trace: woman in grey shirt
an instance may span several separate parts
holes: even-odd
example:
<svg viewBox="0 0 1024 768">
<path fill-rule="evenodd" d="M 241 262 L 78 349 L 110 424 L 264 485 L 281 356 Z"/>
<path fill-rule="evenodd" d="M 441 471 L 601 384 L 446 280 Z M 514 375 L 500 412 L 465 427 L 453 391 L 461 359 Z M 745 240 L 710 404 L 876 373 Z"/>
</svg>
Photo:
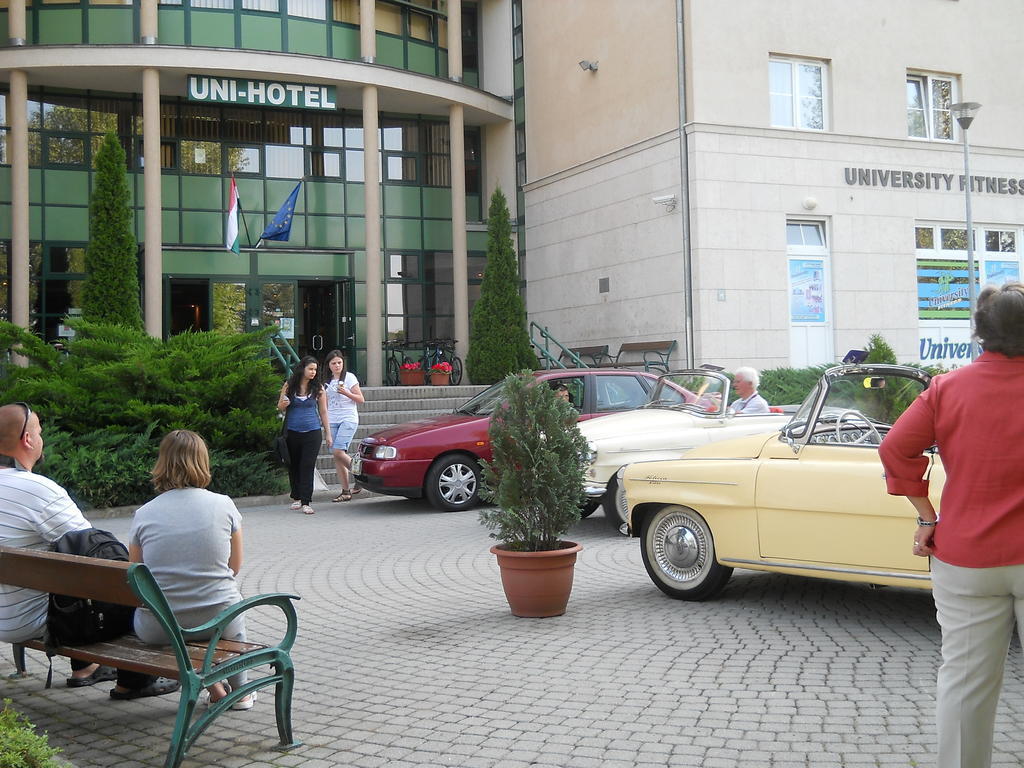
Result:
<svg viewBox="0 0 1024 768">
<path fill-rule="evenodd" d="M 186 430 L 174 430 L 166 435 L 160 445 L 158 459 L 152 471 L 154 487 L 161 494 L 136 511 L 130 533 L 129 560 L 147 565 L 165 595 L 178 622 L 185 628 L 199 626 L 242 599 L 235 578 L 242 564 L 242 540 L 241 517 L 231 498 L 205 490 L 211 480 L 207 445 L 197 433 Z M 161 626 L 147 609 L 141 608 L 135 612 L 134 629 L 143 643 L 166 644 L 168 640 Z M 229 688 L 219 683 L 209 689 L 209 701 L 216 702 L 247 681 L 246 672 L 228 678 Z M 240 616 L 231 623 L 222 635 L 227 640 L 246 641 L 244 617 Z M 232 705 L 235 710 L 252 709 L 257 694 L 253 693 Z"/>
</svg>

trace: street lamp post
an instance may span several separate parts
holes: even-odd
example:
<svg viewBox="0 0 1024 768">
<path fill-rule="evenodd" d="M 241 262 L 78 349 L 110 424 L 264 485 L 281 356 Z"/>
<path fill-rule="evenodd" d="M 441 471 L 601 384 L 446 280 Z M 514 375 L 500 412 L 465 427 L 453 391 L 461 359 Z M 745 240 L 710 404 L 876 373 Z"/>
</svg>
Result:
<svg viewBox="0 0 1024 768">
<path fill-rule="evenodd" d="M 964 178 L 968 275 L 969 329 L 973 327 L 977 295 L 975 274 L 974 240 L 971 199 L 971 181 L 970 170 L 968 130 L 982 104 L 975 102 L 960 102 L 951 105 L 951 111 L 962 131 L 964 159 Z M 972 338 L 970 342 L 971 361 L 977 358 L 977 346 Z"/>
</svg>

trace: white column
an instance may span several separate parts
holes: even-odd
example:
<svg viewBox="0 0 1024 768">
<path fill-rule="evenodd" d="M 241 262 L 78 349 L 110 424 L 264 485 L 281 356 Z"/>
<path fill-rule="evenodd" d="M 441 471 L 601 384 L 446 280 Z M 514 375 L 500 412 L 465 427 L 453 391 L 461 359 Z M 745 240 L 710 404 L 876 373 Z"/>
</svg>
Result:
<svg viewBox="0 0 1024 768">
<path fill-rule="evenodd" d="M 360 50 L 362 62 L 374 64 L 376 55 L 375 5 L 375 0 L 360 0 Z"/>
<path fill-rule="evenodd" d="M 448 23 L 447 27 L 448 35 L 448 67 L 449 79 L 458 82 L 462 82 L 463 76 L 462 33 L 461 0 L 448 0 Z"/>
<path fill-rule="evenodd" d="M 160 75 L 158 69 L 146 68 L 143 72 L 143 144 L 144 166 L 144 272 L 143 301 L 145 331 L 156 339 L 162 337 L 162 201 L 160 147 Z"/>
<path fill-rule="evenodd" d="M 384 320 L 382 304 L 380 193 L 379 168 L 378 92 L 375 86 L 365 86 L 362 90 L 364 152 L 364 181 L 366 284 L 366 315 L 367 383 L 371 386 L 381 386 L 383 379 L 383 328 Z"/>
<path fill-rule="evenodd" d="M 157 0 L 142 0 L 140 11 L 140 42 L 145 45 L 149 45 L 156 44 L 158 32 L 158 13 Z"/>
<path fill-rule="evenodd" d="M 29 322 L 29 170 L 27 104 L 27 74 L 20 70 L 11 70 L 9 74 L 10 90 L 7 112 L 10 124 L 11 200 L 11 227 L 12 235 L 10 307 L 11 311 L 10 322 L 27 329 Z"/>
<path fill-rule="evenodd" d="M 449 107 L 452 226 L 452 238 L 454 297 L 454 334 L 456 341 L 456 354 L 464 360 L 467 358 L 469 339 L 468 275 L 468 263 L 466 230 L 464 112 L 461 104 L 453 104 Z"/>
</svg>

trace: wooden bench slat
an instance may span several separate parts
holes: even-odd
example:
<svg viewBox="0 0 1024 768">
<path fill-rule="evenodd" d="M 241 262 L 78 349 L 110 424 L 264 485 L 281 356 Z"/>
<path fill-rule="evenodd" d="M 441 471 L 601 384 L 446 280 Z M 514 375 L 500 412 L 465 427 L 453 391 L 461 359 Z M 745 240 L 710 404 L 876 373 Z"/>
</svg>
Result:
<svg viewBox="0 0 1024 768">
<path fill-rule="evenodd" d="M 62 646 L 54 650 L 55 654 L 93 663 L 99 663 L 133 671 L 180 679 L 176 657 L 170 648 L 145 644 L 135 636 L 127 635 L 114 640 L 79 646 Z M 244 653 L 269 647 L 263 644 L 221 640 L 213 659 L 215 665 L 238 657 Z M 189 657 L 195 670 L 200 670 L 208 646 L 200 642 L 187 643 Z M 27 648 L 46 652 L 46 648 L 40 640 L 21 643 Z"/>
<path fill-rule="evenodd" d="M 0 572 L 9 572 L 17 575 L 17 581 L 11 583 L 45 592 L 67 595 L 80 598 L 91 598 L 121 605 L 138 606 L 143 604 L 129 586 L 127 576 L 130 563 L 26 549 L 0 547 Z M 39 554 L 45 554 L 45 558 L 38 558 Z"/>
</svg>

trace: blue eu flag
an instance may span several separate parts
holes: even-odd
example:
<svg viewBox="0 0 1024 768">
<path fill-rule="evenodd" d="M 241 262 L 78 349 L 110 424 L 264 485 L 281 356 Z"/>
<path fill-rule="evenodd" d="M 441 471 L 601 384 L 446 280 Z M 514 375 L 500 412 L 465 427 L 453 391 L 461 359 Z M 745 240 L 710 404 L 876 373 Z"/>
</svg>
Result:
<svg viewBox="0 0 1024 768">
<path fill-rule="evenodd" d="M 299 190 L 302 182 L 300 181 L 296 185 L 271 222 L 262 233 L 261 239 L 284 241 L 289 240 L 293 216 Z"/>
</svg>

